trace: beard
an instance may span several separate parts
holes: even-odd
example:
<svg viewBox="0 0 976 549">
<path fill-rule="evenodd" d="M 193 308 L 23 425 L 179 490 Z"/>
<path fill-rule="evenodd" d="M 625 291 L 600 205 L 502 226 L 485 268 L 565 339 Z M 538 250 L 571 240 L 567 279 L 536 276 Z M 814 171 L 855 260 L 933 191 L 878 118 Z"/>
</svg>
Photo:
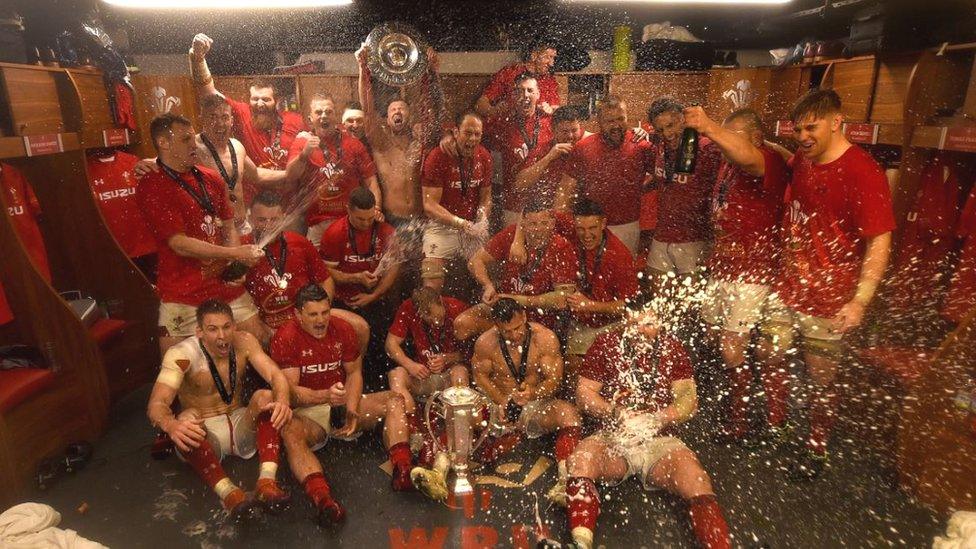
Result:
<svg viewBox="0 0 976 549">
<path fill-rule="evenodd" d="M 622 145 L 625 137 L 625 130 L 615 128 L 602 132 L 602 139 L 612 148 L 617 148 Z"/>
<path fill-rule="evenodd" d="M 270 107 L 262 107 L 256 108 L 252 106 L 251 110 L 252 118 L 252 123 L 255 128 L 259 130 L 266 131 L 272 129 L 277 116 L 277 113 L 275 109 Z"/>
</svg>

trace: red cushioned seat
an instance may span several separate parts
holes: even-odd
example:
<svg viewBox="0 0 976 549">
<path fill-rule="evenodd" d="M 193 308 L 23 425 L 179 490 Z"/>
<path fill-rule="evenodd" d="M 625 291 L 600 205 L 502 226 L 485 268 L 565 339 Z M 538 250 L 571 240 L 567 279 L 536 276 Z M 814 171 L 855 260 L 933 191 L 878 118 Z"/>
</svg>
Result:
<svg viewBox="0 0 976 549">
<path fill-rule="evenodd" d="M 92 337 L 99 346 L 103 346 L 107 343 L 123 333 L 124 329 L 129 323 L 125 320 L 107 318 L 99 320 L 88 329 Z"/>
<path fill-rule="evenodd" d="M 933 351 L 926 349 L 881 346 L 864 349 L 860 349 L 857 353 L 862 362 L 872 366 L 895 379 L 904 387 L 909 387 L 923 375 L 929 367 Z"/>
<path fill-rule="evenodd" d="M 53 385 L 55 378 L 53 371 L 43 368 L 15 368 L 8 370 L 0 370 L 0 414 L 7 412 L 33 395 Z"/>
</svg>

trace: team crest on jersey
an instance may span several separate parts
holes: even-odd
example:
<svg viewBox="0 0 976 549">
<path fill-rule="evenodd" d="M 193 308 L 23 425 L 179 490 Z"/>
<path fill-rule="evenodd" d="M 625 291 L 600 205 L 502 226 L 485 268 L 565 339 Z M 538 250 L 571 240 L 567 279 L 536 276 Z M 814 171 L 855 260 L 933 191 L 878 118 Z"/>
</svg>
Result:
<svg viewBox="0 0 976 549">
<path fill-rule="evenodd" d="M 203 222 L 200 226 L 202 232 L 209 237 L 213 237 L 216 235 L 219 224 L 212 215 L 208 214 L 204 216 Z"/>
<path fill-rule="evenodd" d="M 516 277 L 512 279 L 512 285 L 514 289 L 512 293 L 520 295 L 524 295 L 531 294 L 534 290 L 534 285 L 530 283 L 524 282 L 520 279 Z"/>
<path fill-rule="evenodd" d="M 514 154 L 519 160 L 523 161 L 526 159 L 529 153 L 529 149 L 527 144 L 523 143 L 522 145 L 512 150 Z"/>
</svg>

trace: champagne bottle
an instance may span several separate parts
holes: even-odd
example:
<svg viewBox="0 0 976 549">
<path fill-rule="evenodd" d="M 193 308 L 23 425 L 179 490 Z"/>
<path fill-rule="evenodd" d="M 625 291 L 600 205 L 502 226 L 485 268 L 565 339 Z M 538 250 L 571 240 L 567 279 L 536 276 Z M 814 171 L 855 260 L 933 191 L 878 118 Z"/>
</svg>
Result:
<svg viewBox="0 0 976 549">
<path fill-rule="evenodd" d="M 699 134 L 696 129 L 686 127 L 683 132 L 677 151 L 675 166 L 675 172 L 680 173 L 689 174 L 694 172 L 697 158 L 699 138 Z"/>
</svg>

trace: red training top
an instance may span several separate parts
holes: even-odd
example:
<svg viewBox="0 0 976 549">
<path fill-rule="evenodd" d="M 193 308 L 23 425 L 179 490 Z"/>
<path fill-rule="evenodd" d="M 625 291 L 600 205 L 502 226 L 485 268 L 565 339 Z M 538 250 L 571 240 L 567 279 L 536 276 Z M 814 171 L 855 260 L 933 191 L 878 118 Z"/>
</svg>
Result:
<svg viewBox="0 0 976 549">
<path fill-rule="evenodd" d="M 780 295 L 788 306 L 803 313 L 823 318 L 831 318 L 854 297 L 865 251 L 865 239 L 892 231 L 895 226 L 888 183 L 880 167 L 865 150 L 853 144 L 843 155 L 829 163 L 820 165 L 796 155 L 791 163 L 794 171 L 788 195 L 789 210 L 784 217 L 784 241 Z"/>
<path fill-rule="evenodd" d="M 142 177 L 137 187 L 137 199 L 148 224 L 156 239 L 159 257 L 157 287 L 161 301 L 197 306 L 208 299 L 215 298 L 227 302 L 232 301 L 244 293 L 244 287 L 228 285 L 218 278 L 225 262 L 217 261 L 206 261 L 178 255 L 169 245 L 169 239 L 178 233 L 216 245 L 223 245 L 223 223 L 233 223 L 233 212 L 227 199 L 226 186 L 218 173 L 203 166 L 195 166 L 203 178 L 205 191 L 214 207 L 214 214 L 209 213 L 183 188 L 163 171 L 149 173 Z M 183 182 L 199 196 L 202 189 L 190 170 L 180 175 Z"/>
<path fill-rule="evenodd" d="M 269 327 L 276 329 L 293 316 L 294 297 L 300 289 L 311 282 L 320 284 L 328 279 L 330 275 L 327 267 L 310 241 L 298 233 L 285 231 L 265 248 L 265 257 L 249 269 L 245 281 L 245 286 L 257 305 L 262 319 Z M 251 234 L 245 239 L 250 241 Z M 283 279 L 285 288 L 281 288 Z"/>
<path fill-rule="evenodd" d="M 458 160 L 443 152 L 439 147 L 431 150 L 425 159 L 422 172 L 422 186 L 427 187 L 441 188 L 443 192 L 439 203 L 451 213 L 466 220 L 475 221 L 480 200 L 481 188 L 491 186 L 492 176 L 492 161 L 490 153 L 483 146 L 479 145 L 471 158 L 462 158 L 466 178 L 466 182 L 462 181 Z"/>
<path fill-rule="evenodd" d="M 344 273 L 372 272 L 376 270 L 382 256 L 389 246 L 395 232 L 394 228 L 386 222 L 373 224 L 371 230 L 363 231 L 352 229 L 347 215 L 329 226 L 321 237 L 320 254 L 325 261 Z M 344 284 L 336 283 L 336 300 L 346 302 L 353 297 L 368 290 L 360 284 Z"/>
<path fill-rule="evenodd" d="M 28 181 L 18 169 L 6 163 L 0 163 L 0 183 L 9 215 L 16 231 L 22 242 L 35 267 L 44 279 L 50 283 L 51 277 L 50 270 L 44 242 L 37 224 L 37 218 L 41 213 L 39 204 Z M 14 319 L 0 282 L 0 326 Z"/>
<path fill-rule="evenodd" d="M 485 89 L 482 95 L 490 100 L 492 104 L 506 98 L 513 102 L 513 97 L 515 89 L 515 79 L 522 73 L 531 72 L 524 63 L 515 63 L 502 68 L 496 73 Z M 545 102 L 554 108 L 561 104 L 558 89 L 558 84 L 553 74 L 533 75 L 538 84 L 540 93 L 539 103 Z"/>
<path fill-rule="evenodd" d="M 138 257 L 156 252 L 156 242 L 146 222 L 136 197 L 137 182 L 132 171 L 139 158 L 126 152 L 116 151 L 110 156 L 91 155 L 87 157 L 87 165 L 89 180 L 96 201 L 110 231 L 124 252 L 129 257 Z"/>
<path fill-rule="evenodd" d="M 346 379 L 346 372 L 342 362 L 353 362 L 360 356 L 358 342 L 354 329 L 346 321 L 330 315 L 326 333 L 320 340 L 304 330 L 296 318 L 289 320 L 277 330 L 270 343 L 270 356 L 282 370 L 290 368 L 300 368 L 299 386 L 314 390 L 327 390 L 337 383 L 344 383 Z"/>
<path fill-rule="evenodd" d="M 433 355 L 452 353 L 460 351 L 460 345 L 453 336 L 453 321 L 468 308 L 467 304 L 455 298 L 448 296 L 443 296 L 441 300 L 445 310 L 445 317 L 439 328 L 430 327 L 422 320 L 411 299 L 408 299 L 401 304 L 389 329 L 389 333 L 404 339 L 409 335 L 412 339 L 414 352 L 411 358 L 418 362 L 427 362 Z M 431 339 L 436 344 L 437 350 L 431 343 Z"/>
<path fill-rule="evenodd" d="M 317 200 L 313 200 L 306 211 L 306 225 L 312 226 L 327 220 L 335 220 L 345 215 L 350 192 L 358 186 L 365 186 L 366 180 L 376 174 L 375 166 L 371 157 L 363 144 L 348 132 L 340 131 L 335 141 L 323 139 L 320 147 L 316 148 L 309 157 L 306 169 L 301 179 L 301 184 L 305 191 L 299 191 L 298 197 L 317 189 Z M 289 162 L 300 155 L 306 143 L 304 138 L 295 139 L 288 153 Z"/>
<path fill-rule="evenodd" d="M 599 204 L 606 212 L 608 225 L 620 225 L 638 222 L 646 175 L 652 171 L 653 161 L 650 144 L 645 139 L 634 144 L 632 131 L 628 130 L 620 147 L 610 148 L 599 133 L 585 137 L 576 144 L 571 154 L 567 173 L 576 180 L 580 194 Z"/>
</svg>

